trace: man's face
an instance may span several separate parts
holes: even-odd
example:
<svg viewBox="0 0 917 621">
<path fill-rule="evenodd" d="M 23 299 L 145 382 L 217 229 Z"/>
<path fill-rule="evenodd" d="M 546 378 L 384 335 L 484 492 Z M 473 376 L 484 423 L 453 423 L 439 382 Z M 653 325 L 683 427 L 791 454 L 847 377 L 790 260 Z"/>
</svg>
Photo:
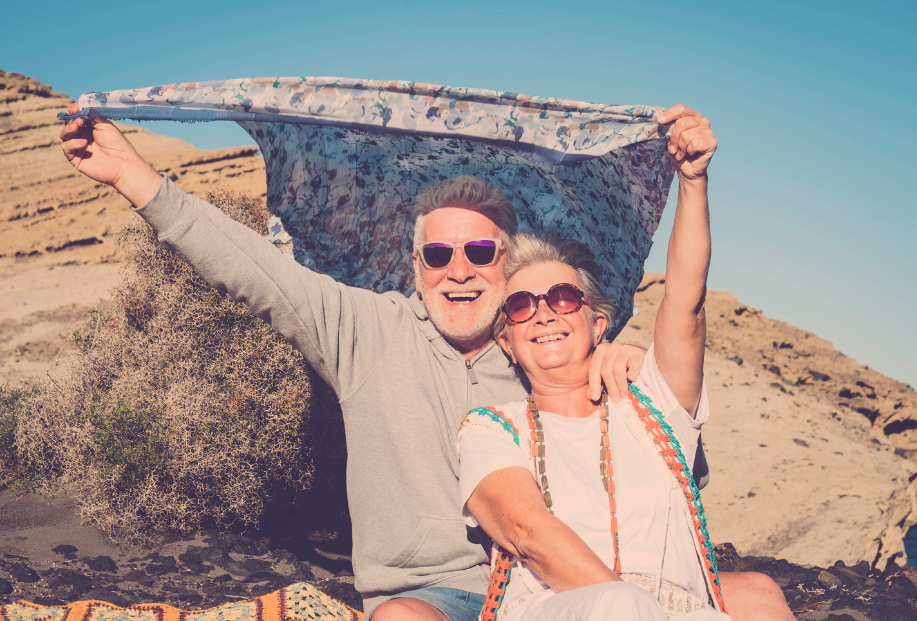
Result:
<svg viewBox="0 0 917 621">
<path fill-rule="evenodd" d="M 415 250 L 413 257 L 416 290 L 421 294 L 433 323 L 450 343 L 464 353 L 483 346 L 492 339 L 492 325 L 504 297 L 505 287 L 504 267 L 506 250 L 501 244 L 497 262 L 492 266 L 478 267 L 468 262 L 461 248 L 455 248 L 451 264 L 441 269 L 429 269 L 422 263 Z M 445 207 L 432 212 L 423 219 L 423 242 L 453 242 L 462 243 L 476 239 L 501 237 L 501 231 L 493 221 L 483 214 L 463 208 Z"/>
</svg>

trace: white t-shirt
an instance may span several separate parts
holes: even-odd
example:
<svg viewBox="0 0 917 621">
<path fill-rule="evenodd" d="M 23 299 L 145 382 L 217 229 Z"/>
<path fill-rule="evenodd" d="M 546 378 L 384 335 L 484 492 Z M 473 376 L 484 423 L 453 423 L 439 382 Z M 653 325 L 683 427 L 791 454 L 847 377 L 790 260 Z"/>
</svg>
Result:
<svg viewBox="0 0 917 621">
<path fill-rule="evenodd" d="M 661 457 L 644 430 L 643 424 L 623 402 L 611 405 L 610 434 L 615 482 L 617 515 L 622 572 L 658 576 L 665 541 L 663 579 L 702 597 L 706 592 L 705 576 L 695 548 L 693 530 L 683 513 L 680 487 L 674 487 L 660 465 Z M 546 470 L 555 516 L 569 526 L 609 567 L 613 567 L 614 555 L 610 528 L 608 496 L 603 487 L 599 464 L 599 410 L 587 418 L 572 418 L 541 411 L 545 442 Z M 464 505 L 481 480 L 492 472 L 509 467 L 524 467 L 534 474 L 532 462 L 508 435 L 503 435 L 475 426 L 468 426 L 460 440 L 460 487 L 465 521 L 470 527 L 479 525 Z M 680 405 L 662 377 L 651 345 L 639 376 L 652 390 L 667 422 L 673 429 L 689 466 L 693 464 L 701 428 L 709 415 L 709 405 L 704 384 L 695 419 Z M 514 559 L 504 601 L 509 602 L 545 584 L 518 559 Z M 525 401 L 518 401 L 497 408 L 515 421 L 525 421 Z M 516 424 L 521 436 L 529 434 L 528 426 Z M 666 514 L 670 511 L 667 534 L 665 539 Z"/>
</svg>

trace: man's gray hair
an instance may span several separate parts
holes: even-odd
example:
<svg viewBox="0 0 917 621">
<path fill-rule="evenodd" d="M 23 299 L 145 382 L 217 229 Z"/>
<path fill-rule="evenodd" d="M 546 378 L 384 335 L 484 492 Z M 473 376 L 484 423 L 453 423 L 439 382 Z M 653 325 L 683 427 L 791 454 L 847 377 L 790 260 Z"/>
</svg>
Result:
<svg viewBox="0 0 917 621">
<path fill-rule="evenodd" d="M 449 179 L 426 188 L 416 198 L 413 212 L 415 220 L 414 239 L 415 249 L 424 243 L 423 230 L 423 220 L 426 215 L 437 209 L 445 207 L 459 207 L 482 213 L 494 221 L 501 231 L 501 237 L 506 243 L 516 231 L 516 212 L 510 197 L 490 183 L 476 177 L 464 175 Z"/>
<path fill-rule="evenodd" d="M 541 263 L 556 262 L 567 265 L 575 270 L 578 282 L 573 283 L 583 291 L 593 312 L 593 318 L 597 312 L 604 314 L 610 327 L 616 314 L 614 302 L 606 296 L 600 278 L 600 270 L 593 253 L 586 245 L 576 240 L 562 239 L 553 232 L 549 232 L 543 236 L 530 233 L 519 233 L 512 238 L 507 247 L 507 259 L 504 270 L 507 281 L 515 274 L 524 268 Z M 497 317 L 494 327 L 495 339 L 506 328 L 502 312 Z"/>
</svg>

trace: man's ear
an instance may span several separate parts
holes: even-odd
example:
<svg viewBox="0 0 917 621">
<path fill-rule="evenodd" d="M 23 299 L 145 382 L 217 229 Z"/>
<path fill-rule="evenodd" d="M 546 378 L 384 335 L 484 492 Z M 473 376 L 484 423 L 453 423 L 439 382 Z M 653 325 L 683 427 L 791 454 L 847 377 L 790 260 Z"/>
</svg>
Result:
<svg viewBox="0 0 917 621">
<path fill-rule="evenodd" d="M 422 274 L 421 272 L 422 266 L 416 251 L 411 254 L 414 269 L 415 277 L 415 291 L 420 295 L 422 291 Z"/>
<path fill-rule="evenodd" d="M 518 364 L 510 343 L 508 338 L 502 330 L 498 335 L 498 341 L 503 350 L 509 355 L 512 360 L 513 364 Z"/>
<path fill-rule="evenodd" d="M 606 315 L 600 312 L 596 312 L 594 319 L 594 346 L 597 346 L 601 341 L 608 327 L 608 321 Z"/>
</svg>

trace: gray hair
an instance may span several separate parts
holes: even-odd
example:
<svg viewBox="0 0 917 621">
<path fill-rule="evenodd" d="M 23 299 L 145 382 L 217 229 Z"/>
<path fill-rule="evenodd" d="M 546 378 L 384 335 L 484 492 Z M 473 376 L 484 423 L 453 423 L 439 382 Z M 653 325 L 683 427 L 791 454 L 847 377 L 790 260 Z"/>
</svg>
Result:
<svg viewBox="0 0 917 621">
<path fill-rule="evenodd" d="M 507 281 L 516 273 L 527 267 L 541 263 L 556 262 L 566 265 L 574 269 L 577 275 L 577 286 L 584 292 L 594 316 L 598 312 L 606 316 L 608 327 L 612 325 L 616 312 L 614 301 L 606 296 L 601 282 L 599 267 L 591 250 L 583 243 L 570 239 L 562 239 L 553 232 L 549 232 L 543 236 L 530 233 L 519 233 L 512 238 L 507 247 L 507 259 L 504 270 Z M 506 327 L 502 312 L 497 317 L 494 326 L 495 340 Z"/>
<path fill-rule="evenodd" d="M 436 209 L 446 207 L 459 207 L 482 213 L 492 220 L 501 231 L 501 237 L 506 243 L 516 231 L 516 212 L 510 197 L 490 183 L 476 177 L 464 175 L 449 179 L 425 188 L 416 198 L 413 212 L 415 220 L 414 239 L 415 248 L 423 244 L 423 218 Z"/>
</svg>

